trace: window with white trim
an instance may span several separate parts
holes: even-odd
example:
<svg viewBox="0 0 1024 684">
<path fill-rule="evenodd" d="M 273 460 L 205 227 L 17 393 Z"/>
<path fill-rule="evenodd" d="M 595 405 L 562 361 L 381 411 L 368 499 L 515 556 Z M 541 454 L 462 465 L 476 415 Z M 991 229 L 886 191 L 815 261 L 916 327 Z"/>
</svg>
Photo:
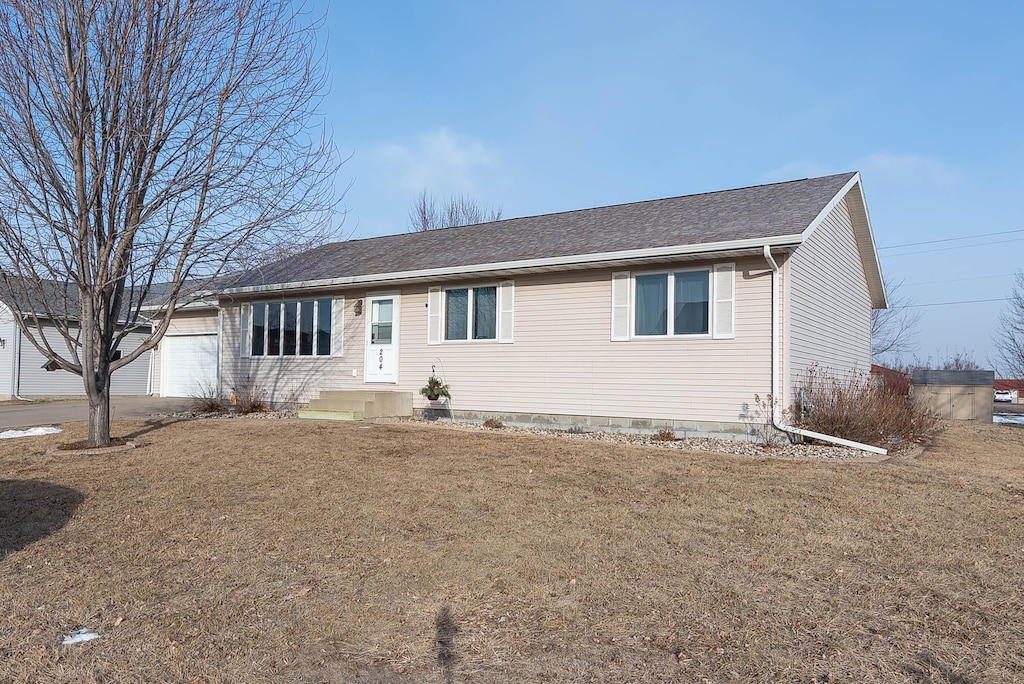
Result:
<svg viewBox="0 0 1024 684">
<path fill-rule="evenodd" d="M 496 341 L 502 343 L 512 343 L 514 285 L 512 281 L 503 281 L 499 284 L 443 288 L 437 287 L 428 290 L 428 344 L 438 344 L 444 342 L 479 341 Z"/>
<path fill-rule="evenodd" d="M 273 356 L 330 356 L 332 352 L 332 338 L 334 334 L 335 304 L 332 298 L 311 299 L 265 302 L 256 302 L 249 305 L 248 345 L 243 345 L 243 355 L 256 357 Z"/>
<path fill-rule="evenodd" d="M 479 286 L 468 288 L 451 288 L 444 291 L 444 306 L 445 340 L 493 340 L 497 338 L 497 286 Z"/>
<path fill-rule="evenodd" d="M 676 337 L 685 336 L 695 337 L 732 338 L 734 334 L 734 264 L 720 264 L 713 267 L 633 274 L 622 272 L 612 274 L 612 341 L 620 341 L 637 338 Z"/>
</svg>

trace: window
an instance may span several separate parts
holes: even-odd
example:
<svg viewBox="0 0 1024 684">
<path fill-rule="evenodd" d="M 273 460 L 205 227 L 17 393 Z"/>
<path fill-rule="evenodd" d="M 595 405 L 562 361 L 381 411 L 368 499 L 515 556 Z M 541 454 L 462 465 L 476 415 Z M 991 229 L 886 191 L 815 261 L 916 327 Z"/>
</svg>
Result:
<svg viewBox="0 0 1024 684">
<path fill-rule="evenodd" d="M 258 302 L 251 305 L 249 336 L 249 355 L 257 357 L 268 356 L 329 356 L 332 352 L 332 328 L 333 300 L 328 298 L 278 302 Z"/>
<path fill-rule="evenodd" d="M 449 289 L 444 291 L 445 340 L 493 340 L 497 338 L 497 286 L 485 286 L 483 287 Z"/>
<path fill-rule="evenodd" d="M 636 336 L 694 335 L 706 335 L 709 331 L 709 312 L 710 270 L 703 269 L 662 274 L 637 275 L 635 279 L 634 332 Z"/>
<path fill-rule="evenodd" d="M 734 280 L 735 268 L 733 264 L 720 264 L 710 268 L 688 269 L 671 272 L 632 274 L 625 272 L 612 274 L 611 340 L 622 341 L 640 337 L 709 336 L 719 339 L 734 338 Z"/>
<path fill-rule="evenodd" d="M 514 281 L 509 280 L 490 285 L 445 288 L 434 287 L 428 288 L 427 309 L 427 344 L 441 344 L 448 341 L 494 341 L 505 344 L 513 343 L 514 303 Z"/>
</svg>

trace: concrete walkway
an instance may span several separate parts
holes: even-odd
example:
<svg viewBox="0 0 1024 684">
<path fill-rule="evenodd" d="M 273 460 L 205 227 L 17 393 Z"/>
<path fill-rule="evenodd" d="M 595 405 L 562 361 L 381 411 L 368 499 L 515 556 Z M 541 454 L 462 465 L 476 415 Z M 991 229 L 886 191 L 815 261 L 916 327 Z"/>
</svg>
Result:
<svg viewBox="0 0 1024 684">
<path fill-rule="evenodd" d="M 88 419 L 88 401 L 72 400 L 29 402 L 0 406 L 0 430 L 4 429 L 50 425 L 76 421 L 84 421 Z M 141 396 L 121 396 L 111 398 L 111 421 L 144 419 L 155 413 L 170 413 L 185 410 L 192 401 L 187 398 L 164 398 Z"/>
</svg>

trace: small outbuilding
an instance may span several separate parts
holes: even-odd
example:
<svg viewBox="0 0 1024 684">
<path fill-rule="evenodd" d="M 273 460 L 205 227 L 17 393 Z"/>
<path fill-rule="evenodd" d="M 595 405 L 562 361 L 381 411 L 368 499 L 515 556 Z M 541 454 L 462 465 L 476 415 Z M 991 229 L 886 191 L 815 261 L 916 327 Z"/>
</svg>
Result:
<svg viewBox="0 0 1024 684">
<path fill-rule="evenodd" d="M 993 390 L 995 383 L 995 372 L 990 370 L 958 371 L 920 369 L 913 371 L 912 380 L 915 401 L 925 403 L 930 410 L 942 419 L 984 422 L 991 423 L 993 418 Z"/>
</svg>

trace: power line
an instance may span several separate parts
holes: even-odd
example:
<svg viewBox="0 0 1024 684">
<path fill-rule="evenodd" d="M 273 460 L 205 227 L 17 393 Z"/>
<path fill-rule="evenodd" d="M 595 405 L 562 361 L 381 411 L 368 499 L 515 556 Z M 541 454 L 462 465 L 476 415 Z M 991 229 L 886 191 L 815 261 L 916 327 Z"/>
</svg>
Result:
<svg viewBox="0 0 1024 684">
<path fill-rule="evenodd" d="M 967 304 L 1006 301 L 1011 301 L 1007 296 L 1002 298 L 998 298 L 971 300 L 959 301 L 941 302 L 918 304 L 908 304 L 891 308 L 896 309 L 913 308 L 954 305 Z"/>
<path fill-rule="evenodd" d="M 941 239 L 887 246 L 877 248 L 879 251 L 904 247 L 933 244 L 954 241 L 965 240 L 977 238 L 997 236 L 1024 232 L 1024 229 L 1016 229 L 1014 230 L 1004 231 L 991 233 Z"/>
<path fill-rule="evenodd" d="M 983 276 L 949 279 L 927 281 L 907 282 L 903 283 L 904 286 L 911 286 L 935 284 L 969 281 L 1009 277 L 1013 277 L 1015 273 L 1008 273 L 1006 274 L 1000 274 Z"/>
<path fill-rule="evenodd" d="M 1022 241 L 1024 238 L 1015 238 L 1007 240 L 980 243 L 969 245 L 962 245 L 924 250 L 913 251 L 897 254 L 884 255 L 886 258 L 913 255 L 945 251 L 966 249 L 967 248 L 994 245 Z"/>
</svg>

